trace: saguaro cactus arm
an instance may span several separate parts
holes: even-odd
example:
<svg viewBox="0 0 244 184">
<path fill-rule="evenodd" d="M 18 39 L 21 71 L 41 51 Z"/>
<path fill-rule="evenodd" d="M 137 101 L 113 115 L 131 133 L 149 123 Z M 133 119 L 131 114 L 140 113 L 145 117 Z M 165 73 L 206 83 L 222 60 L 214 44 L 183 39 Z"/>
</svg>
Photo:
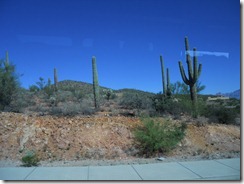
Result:
<svg viewBox="0 0 244 184">
<path fill-rule="evenodd" d="M 184 68 L 181 61 L 179 61 L 179 65 L 180 71 L 182 78 L 185 83 L 185 84 L 190 85 L 190 81 L 187 79 Z"/>
<path fill-rule="evenodd" d="M 194 76 L 193 80 L 194 78 L 194 83 L 196 83 L 198 78 L 199 78 L 199 77 L 201 73 L 202 68 L 202 64 L 199 64 L 198 66 L 198 61 L 196 52 L 197 52 L 196 48 L 194 48 L 193 51 L 193 62 L 194 72 Z"/>
</svg>

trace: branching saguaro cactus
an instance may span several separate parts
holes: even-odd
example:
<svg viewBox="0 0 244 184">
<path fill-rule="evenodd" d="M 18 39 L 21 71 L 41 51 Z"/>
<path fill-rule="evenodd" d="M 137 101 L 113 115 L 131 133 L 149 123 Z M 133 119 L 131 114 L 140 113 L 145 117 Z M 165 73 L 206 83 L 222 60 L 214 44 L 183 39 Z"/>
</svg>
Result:
<svg viewBox="0 0 244 184">
<path fill-rule="evenodd" d="M 162 56 L 160 56 L 161 70 L 162 74 L 162 78 L 163 92 L 164 96 L 169 96 L 171 95 L 170 82 L 169 74 L 169 70 L 167 67 L 166 71 L 167 69 L 166 73 L 167 72 L 166 74 L 167 78 L 167 83 L 166 85 L 166 80 L 164 72 L 164 62 Z"/>
<path fill-rule="evenodd" d="M 96 58 L 94 55 L 92 58 L 92 64 L 93 80 L 93 86 L 94 100 L 94 104 L 96 109 L 100 108 L 99 107 L 99 87 L 98 78 L 97 69 L 96 62 Z"/>
<path fill-rule="evenodd" d="M 190 93 L 193 109 L 193 116 L 196 117 L 197 117 L 197 98 L 196 83 L 201 73 L 202 67 L 202 66 L 200 63 L 198 66 L 198 63 L 196 53 L 196 48 L 193 49 L 193 68 L 190 54 L 189 50 L 188 37 L 185 37 L 185 42 L 186 56 L 186 60 L 188 68 L 188 78 L 187 78 L 181 61 L 179 61 L 179 66 L 181 75 L 184 82 L 186 84 L 190 87 Z"/>
<path fill-rule="evenodd" d="M 58 88 L 57 87 L 58 80 L 57 71 L 55 67 L 54 70 L 54 87 L 56 92 Z"/>
</svg>

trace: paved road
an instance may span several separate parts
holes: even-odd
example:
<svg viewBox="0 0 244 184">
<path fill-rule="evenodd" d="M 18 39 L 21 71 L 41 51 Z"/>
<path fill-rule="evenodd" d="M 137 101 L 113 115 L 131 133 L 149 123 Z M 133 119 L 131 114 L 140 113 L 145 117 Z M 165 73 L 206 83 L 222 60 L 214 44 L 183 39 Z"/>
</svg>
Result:
<svg viewBox="0 0 244 184">
<path fill-rule="evenodd" d="M 235 158 L 231 159 L 208 160 L 198 161 L 176 162 L 165 163 L 143 164 L 124 165 L 110 166 L 96 166 L 74 167 L 32 167 L 28 168 L 22 167 L 4 167 L 0 168 L 0 180 L 239 180 L 241 179 L 240 175 L 241 171 L 240 162 L 240 158 Z"/>
</svg>

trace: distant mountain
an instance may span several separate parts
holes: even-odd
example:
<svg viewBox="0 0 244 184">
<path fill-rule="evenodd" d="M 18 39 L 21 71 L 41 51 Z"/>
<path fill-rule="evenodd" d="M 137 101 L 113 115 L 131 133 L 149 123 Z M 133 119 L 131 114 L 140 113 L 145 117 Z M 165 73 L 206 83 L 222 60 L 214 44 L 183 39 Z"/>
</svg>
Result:
<svg viewBox="0 0 244 184">
<path fill-rule="evenodd" d="M 215 95 L 220 95 L 232 98 L 240 99 L 240 89 L 237 90 L 229 93 L 218 93 Z"/>
</svg>

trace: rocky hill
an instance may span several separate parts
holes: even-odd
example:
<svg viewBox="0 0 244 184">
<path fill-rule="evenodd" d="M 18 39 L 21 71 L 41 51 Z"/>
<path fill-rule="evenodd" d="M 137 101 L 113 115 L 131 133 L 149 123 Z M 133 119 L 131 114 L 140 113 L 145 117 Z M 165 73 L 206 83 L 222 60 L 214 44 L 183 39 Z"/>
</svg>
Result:
<svg viewBox="0 0 244 184">
<path fill-rule="evenodd" d="M 148 162 L 148 159 L 144 160 L 147 155 L 142 155 L 134 136 L 134 131 L 143 125 L 140 117 L 145 116 L 151 116 L 160 120 L 168 120 L 173 124 L 178 124 L 185 123 L 187 126 L 185 138 L 171 151 L 167 153 L 159 153 L 155 152 L 151 157 L 150 162 L 155 161 L 156 157 L 161 156 L 165 157 L 169 160 L 175 159 L 179 160 L 192 159 L 205 159 L 235 157 L 240 155 L 240 118 L 231 112 L 238 112 L 238 100 L 227 102 L 220 102 L 212 106 L 213 110 L 217 114 L 206 114 L 208 117 L 201 116 L 196 119 L 191 118 L 187 110 L 189 102 L 186 95 L 178 95 L 166 101 L 162 96 L 151 93 L 133 89 L 129 89 L 111 90 L 105 87 L 100 87 L 100 101 L 101 105 L 99 109 L 94 109 L 93 92 L 93 88 L 92 84 L 81 82 L 65 80 L 58 83 L 58 91 L 54 92 L 52 86 L 39 91 L 21 90 L 11 104 L 5 111 L 13 111 L 11 112 L 0 112 L 0 166 L 19 166 L 21 158 L 29 151 L 35 151 L 42 162 L 48 164 L 58 162 L 65 162 L 70 161 L 82 164 L 91 164 L 91 159 L 93 164 L 97 164 L 105 160 L 112 164 L 116 162 L 127 164 L 136 160 Z M 230 103 L 235 105 L 236 109 L 225 109 L 226 103 Z M 203 102 L 207 100 L 207 96 L 202 95 L 198 97 Z M 160 108 L 160 113 L 155 109 L 155 105 Z M 239 119 L 237 124 L 235 118 Z"/>
</svg>

